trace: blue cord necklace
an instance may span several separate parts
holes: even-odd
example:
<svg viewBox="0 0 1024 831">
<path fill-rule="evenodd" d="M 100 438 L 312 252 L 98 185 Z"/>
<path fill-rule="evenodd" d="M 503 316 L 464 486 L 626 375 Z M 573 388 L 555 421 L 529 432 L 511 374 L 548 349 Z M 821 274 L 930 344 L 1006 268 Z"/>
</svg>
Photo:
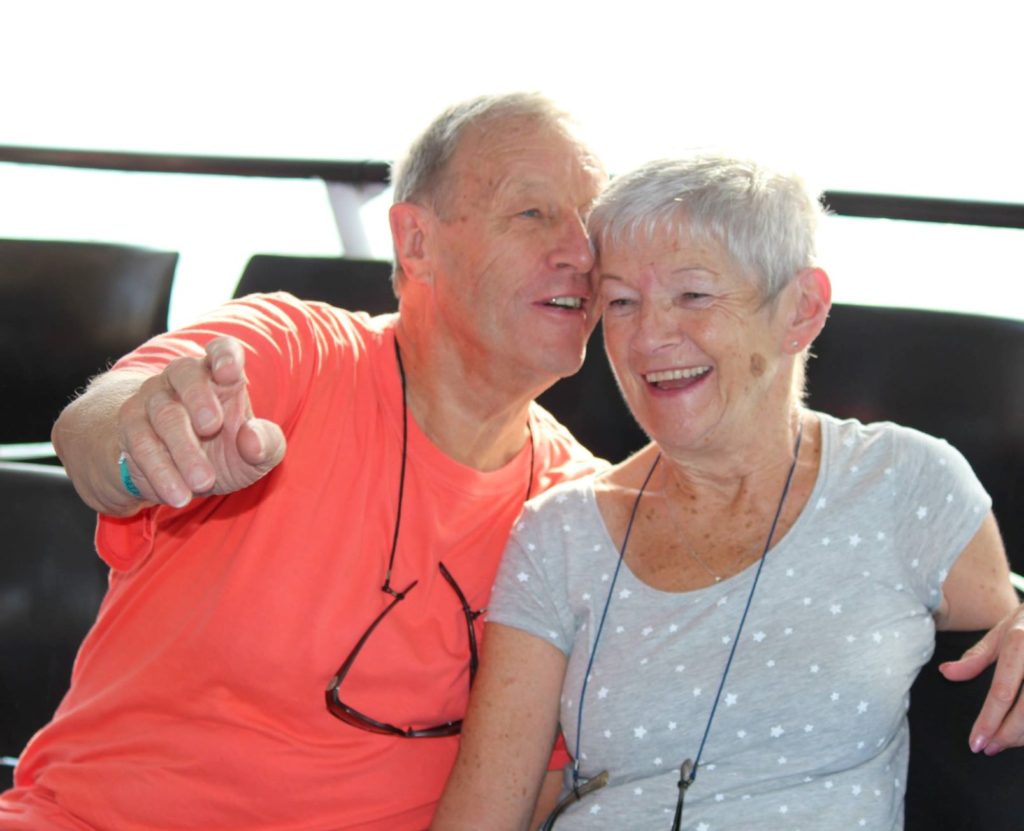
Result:
<svg viewBox="0 0 1024 831">
<path fill-rule="evenodd" d="M 696 779 L 700 762 L 751 604 L 795 473 L 801 446 L 803 427 L 802 421 L 797 433 L 792 460 L 770 528 L 730 650 L 696 756 L 692 759 L 688 758 L 681 764 L 677 800 L 672 831 L 680 831 L 685 793 Z M 553 827 L 555 819 L 571 804 L 587 794 L 604 786 L 609 778 L 607 770 L 584 782 L 580 781 L 579 770 L 583 712 L 586 692 L 599 643 L 639 506 L 648 485 L 661 459 L 660 453 L 656 457 L 641 486 L 633 505 L 619 552 L 618 559 L 602 612 L 584 676 L 579 702 L 575 747 L 572 775 L 573 783 L 571 792 L 556 808 L 542 827 L 545 831 Z"/>
</svg>

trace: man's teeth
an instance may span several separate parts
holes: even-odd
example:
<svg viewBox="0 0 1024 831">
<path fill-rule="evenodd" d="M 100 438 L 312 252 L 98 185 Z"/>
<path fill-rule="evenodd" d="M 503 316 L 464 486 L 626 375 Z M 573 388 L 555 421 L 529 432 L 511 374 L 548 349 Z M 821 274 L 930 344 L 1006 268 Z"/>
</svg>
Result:
<svg viewBox="0 0 1024 831">
<path fill-rule="evenodd" d="M 703 375 L 710 371 L 710 366 L 701 366 L 692 368 L 668 370 L 649 373 L 644 376 L 648 383 L 654 384 L 666 381 L 673 381 L 677 380 L 695 378 Z"/>
<path fill-rule="evenodd" d="M 561 296 L 552 298 L 546 301 L 546 305 L 551 305 L 573 309 L 580 309 L 582 306 L 582 298 L 576 297 Z"/>
</svg>

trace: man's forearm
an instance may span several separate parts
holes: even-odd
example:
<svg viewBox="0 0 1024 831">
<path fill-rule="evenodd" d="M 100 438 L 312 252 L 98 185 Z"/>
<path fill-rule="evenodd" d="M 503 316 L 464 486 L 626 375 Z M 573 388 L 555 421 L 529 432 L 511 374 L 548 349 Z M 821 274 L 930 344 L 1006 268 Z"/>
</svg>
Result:
<svg viewBox="0 0 1024 831">
<path fill-rule="evenodd" d="M 65 408 L 53 426 L 51 437 L 56 452 L 83 501 L 99 512 L 117 516 L 126 516 L 135 513 L 144 503 L 127 492 L 122 484 L 117 464 L 120 447 L 118 433 L 118 414 L 123 403 L 137 391 L 148 375 L 138 370 L 114 370 L 94 379 L 84 393 Z"/>
</svg>

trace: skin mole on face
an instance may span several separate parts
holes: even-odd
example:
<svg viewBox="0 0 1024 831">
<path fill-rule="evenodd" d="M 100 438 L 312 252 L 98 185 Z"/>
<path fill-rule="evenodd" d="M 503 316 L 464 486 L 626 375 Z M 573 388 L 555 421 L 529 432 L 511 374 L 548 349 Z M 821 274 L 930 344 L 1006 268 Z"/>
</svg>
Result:
<svg viewBox="0 0 1024 831">
<path fill-rule="evenodd" d="M 766 363 L 765 359 L 760 353 L 753 353 L 750 358 L 750 371 L 752 376 L 757 377 L 761 376 L 765 372 Z"/>
</svg>

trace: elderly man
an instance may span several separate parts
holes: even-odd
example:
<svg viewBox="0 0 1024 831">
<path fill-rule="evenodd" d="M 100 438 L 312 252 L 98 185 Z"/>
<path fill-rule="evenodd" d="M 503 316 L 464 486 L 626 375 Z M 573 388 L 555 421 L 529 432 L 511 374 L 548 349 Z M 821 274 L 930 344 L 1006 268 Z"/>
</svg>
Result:
<svg viewBox="0 0 1024 831">
<path fill-rule="evenodd" d="M 396 175 L 396 201 L 391 211 L 399 315 L 372 318 L 280 295 L 256 296 L 229 304 L 192 327 L 157 338 L 123 359 L 66 409 L 54 428 L 53 441 L 82 498 L 101 513 L 96 544 L 111 569 L 109 594 L 77 660 L 71 689 L 50 725 L 31 740 L 17 770 L 15 788 L 0 798 L 0 829 L 137 829 L 421 829 L 427 826 L 453 760 L 477 653 L 477 629 L 504 542 L 525 498 L 598 464 L 533 398 L 556 380 L 578 370 L 595 318 L 589 273 L 593 256 L 583 221 L 605 178 L 601 168 L 559 111 L 540 96 L 518 94 L 474 100 L 446 111 L 416 142 Z"/>
</svg>

